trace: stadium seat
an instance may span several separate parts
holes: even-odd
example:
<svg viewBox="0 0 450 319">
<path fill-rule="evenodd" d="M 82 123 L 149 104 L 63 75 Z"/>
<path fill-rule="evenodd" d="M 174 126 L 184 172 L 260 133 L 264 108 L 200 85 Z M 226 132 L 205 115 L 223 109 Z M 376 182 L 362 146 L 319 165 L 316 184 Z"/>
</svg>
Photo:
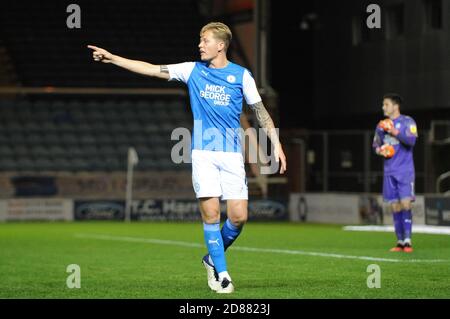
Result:
<svg viewBox="0 0 450 319">
<path fill-rule="evenodd" d="M 17 159 L 16 166 L 18 171 L 31 171 L 35 170 L 35 164 L 33 160 L 28 157 L 22 157 Z"/>
<path fill-rule="evenodd" d="M 17 165 L 16 161 L 12 158 L 10 157 L 5 157 L 1 156 L 0 159 L 0 170 L 3 171 L 13 171 L 17 170 Z"/>
<path fill-rule="evenodd" d="M 12 157 L 14 153 L 13 148 L 11 146 L 7 145 L 0 145 L 0 158 L 8 157 Z"/>
</svg>

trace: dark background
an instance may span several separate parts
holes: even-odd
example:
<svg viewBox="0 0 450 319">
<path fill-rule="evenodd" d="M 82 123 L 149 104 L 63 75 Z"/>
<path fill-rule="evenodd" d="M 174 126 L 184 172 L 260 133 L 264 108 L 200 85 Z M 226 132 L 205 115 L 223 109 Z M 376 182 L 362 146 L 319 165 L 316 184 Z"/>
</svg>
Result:
<svg viewBox="0 0 450 319">
<path fill-rule="evenodd" d="M 395 91 L 404 97 L 405 102 L 401 112 L 415 117 L 420 129 L 429 129 L 432 120 L 450 119 L 450 96 L 448 88 L 450 84 L 450 52 L 449 35 L 450 2 L 438 0 L 411 0 L 407 1 L 385 0 L 376 2 L 381 6 L 382 29 L 368 29 L 364 22 L 369 15 L 365 10 L 372 1 L 357 0 L 341 1 L 317 0 L 313 1 L 298 1 L 287 4 L 275 1 L 271 2 L 272 9 L 271 40 L 272 85 L 280 93 L 282 127 L 302 127 L 310 129 L 371 129 L 382 115 L 381 108 L 383 94 Z M 315 21 L 309 21 L 309 29 L 301 30 L 300 25 L 310 12 L 316 15 Z M 354 31 L 359 32 L 359 42 L 354 44 Z"/>
</svg>

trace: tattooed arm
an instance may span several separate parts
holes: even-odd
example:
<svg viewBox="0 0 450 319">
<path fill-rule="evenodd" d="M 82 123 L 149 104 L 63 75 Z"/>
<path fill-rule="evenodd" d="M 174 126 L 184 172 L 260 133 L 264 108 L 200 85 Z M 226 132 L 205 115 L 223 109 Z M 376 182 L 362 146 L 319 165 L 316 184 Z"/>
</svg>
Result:
<svg viewBox="0 0 450 319">
<path fill-rule="evenodd" d="M 280 143 L 277 133 L 276 134 L 274 123 L 271 117 L 265 107 L 262 101 L 257 103 L 249 106 L 255 113 L 257 119 L 259 124 L 264 130 L 265 132 L 269 137 L 271 141 L 274 146 L 279 145 Z"/>
<path fill-rule="evenodd" d="M 287 167 L 286 162 L 286 158 L 284 153 L 273 121 L 271 117 L 265 107 L 262 101 L 248 106 L 255 112 L 255 114 L 259 124 L 263 129 L 271 141 L 274 146 L 275 157 L 277 162 L 281 161 L 280 175 L 286 171 Z"/>
<path fill-rule="evenodd" d="M 93 50 L 93 57 L 95 61 L 99 61 L 105 63 L 111 63 L 128 70 L 137 73 L 148 76 L 169 80 L 169 72 L 167 66 L 163 65 L 155 65 L 142 61 L 132 60 L 112 54 L 106 50 L 92 45 L 88 45 L 88 49 L 89 48 Z"/>
</svg>

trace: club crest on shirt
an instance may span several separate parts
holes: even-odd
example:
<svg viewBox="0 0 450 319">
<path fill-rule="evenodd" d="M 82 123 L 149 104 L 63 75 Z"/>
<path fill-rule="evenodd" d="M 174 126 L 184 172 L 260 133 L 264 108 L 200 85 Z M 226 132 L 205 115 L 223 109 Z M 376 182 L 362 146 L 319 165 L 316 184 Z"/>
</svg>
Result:
<svg viewBox="0 0 450 319">
<path fill-rule="evenodd" d="M 228 75 L 230 76 L 227 76 L 227 81 L 230 83 L 235 83 L 236 81 L 236 77 L 232 75 Z"/>
</svg>

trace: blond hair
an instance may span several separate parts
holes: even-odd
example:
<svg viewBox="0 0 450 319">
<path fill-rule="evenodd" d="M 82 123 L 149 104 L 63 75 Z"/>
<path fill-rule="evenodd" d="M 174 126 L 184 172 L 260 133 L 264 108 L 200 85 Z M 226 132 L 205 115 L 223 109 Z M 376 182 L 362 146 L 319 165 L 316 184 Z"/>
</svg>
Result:
<svg viewBox="0 0 450 319">
<path fill-rule="evenodd" d="M 208 31 L 212 31 L 214 37 L 219 40 L 223 41 L 225 44 L 225 50 L 227 50 L 229 46 L 232 39 L 232 33 L 228 26 L 223 23 L 219 22 L 211 22 L 206 25 L 202 28 L 200 32 L 200 37 L 204 33 Z"/>
</svg>

